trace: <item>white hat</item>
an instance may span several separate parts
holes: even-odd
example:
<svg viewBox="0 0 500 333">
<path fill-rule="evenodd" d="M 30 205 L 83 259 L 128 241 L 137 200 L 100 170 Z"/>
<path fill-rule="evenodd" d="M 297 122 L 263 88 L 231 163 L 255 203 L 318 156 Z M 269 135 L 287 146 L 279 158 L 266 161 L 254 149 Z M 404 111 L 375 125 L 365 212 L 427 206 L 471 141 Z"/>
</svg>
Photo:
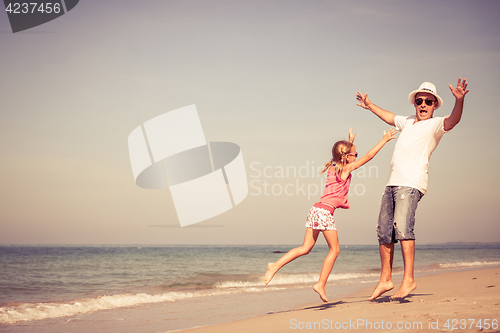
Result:
<svg viewBox="0 0 500 333">
<path fill-rule="evenodd" d="M 419 89 L 414 91 L 410 93 L 408 98 L 410 103 L 410 104 L 414 104 L 416 94 L 422 92 L 429 93 L 433 95 L 437 98 L 438 102 L 436 106 L 436 109 L 443 105 L 443 101 L 437 93 L 437 89 L 436 89 L 435 85 L 429 82 L 425 82 L 420 85 Z"/>
</svg>

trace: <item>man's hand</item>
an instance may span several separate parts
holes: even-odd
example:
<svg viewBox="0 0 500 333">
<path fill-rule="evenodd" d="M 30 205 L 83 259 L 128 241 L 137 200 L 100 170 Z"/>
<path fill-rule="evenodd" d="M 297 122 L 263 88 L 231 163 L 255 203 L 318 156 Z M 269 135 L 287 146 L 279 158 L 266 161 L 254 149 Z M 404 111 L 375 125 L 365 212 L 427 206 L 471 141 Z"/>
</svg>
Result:
<svg viewBox="0 0 500 333">
<path fill-rule="evenodd" d="M 358 90 L 356 97 L 359 103 L 356 104 L 361 107 L 366 109 L 370 109 L 369 106 L 371 103 L 367 96 L 369 94 L 362 95 Z"/>
<path fill-rule="evenodd" d="M 461 76 L 458 80 L 457 86 L 455 89 L 450 83 L 449 87 L 452 93 L 455 97 L 457 99 L 463 99 L 465 96 L 470 90 L 471 89 L 467 89 L 467 85 L 468 85 L 465 78 L 462 82 L 461 80 Z"/>
<path fill-rule="evenodd" d="M 356 136 L 356 133 L 352 134 L 352 126 L 349 131 L 349 142 L 353 143 Z"/>
<path fill-rule="evenodd" d="M 358 91 L 356 97 L 357 101 L 358 101 L 357 105 L 365 109 L 369 110 L 376 115 L 382 120 L 391 126 L 395 126 L 395 124 L 394 120 L 395 116 L 393 113 L 383 109 L 377 106 L 370 101 L 367 96 L 368 94 L 363 95 L 362 93 Z"/>
</svg>

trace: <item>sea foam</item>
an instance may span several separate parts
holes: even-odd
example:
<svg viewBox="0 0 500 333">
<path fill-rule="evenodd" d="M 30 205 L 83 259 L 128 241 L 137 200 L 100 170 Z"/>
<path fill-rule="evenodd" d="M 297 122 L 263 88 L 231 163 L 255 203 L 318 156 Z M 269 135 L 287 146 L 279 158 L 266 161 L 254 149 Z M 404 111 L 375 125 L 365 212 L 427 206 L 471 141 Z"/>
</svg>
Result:
<svg viewBox="0 0 500 333">
<path fill-rule="evenodd" d="M 281 274 L 277 273 L 269 284 L 271 285 L 296 285 L 314 283 L 318 281 L 319 277 L 319 273 L 291 274 Z M 374 277 L 379 276 L 379 273 L 342 273 L 338 274 L 331 274 L 329 278 L 329 282 L 337 281 L 352 280 L 361 278 Z M 227 288 L 238 288 L 249 287 L 264 286 L 264 282 L 240 281 L 225 281 L 217 284 L 216 288 L 222 289 Z"/>
<path fill-rule="evenodd" d="M 477 261 L 473 261 L 475 262 L 467 262 L 447 263 L 439 264 L 440 269 L 441 268 L 453 268 L 470 267 L 491 266 L 500 265 L 500 261 L 487 262 L 481 261 L 483 262 Z"/>
<path fill-rule="evenodd" d="M 63 303 L 25 303 L 18 305 L 0 307 L 0 324 L 14 324 L 20 322 L 62 317 L 88 313 L 97 311 L 136 306 L 154 303 L 167 302 L 173 302 L 185 299 L 212 296 L 232 294 L 242 292 L 253 292 L 273 290 L 278 290 L 282 288 L 258 288 L 254 286 L 250 286 L 234 290 L 228 289 L 224 290 L 218 289 L 190 292 L 170 292 L 162 294 L 154 295 L 144 293 L 136 294 L 121 294 L 100 296 L 96 298 L 89 298 L 71 302 Z"/>
</svg>

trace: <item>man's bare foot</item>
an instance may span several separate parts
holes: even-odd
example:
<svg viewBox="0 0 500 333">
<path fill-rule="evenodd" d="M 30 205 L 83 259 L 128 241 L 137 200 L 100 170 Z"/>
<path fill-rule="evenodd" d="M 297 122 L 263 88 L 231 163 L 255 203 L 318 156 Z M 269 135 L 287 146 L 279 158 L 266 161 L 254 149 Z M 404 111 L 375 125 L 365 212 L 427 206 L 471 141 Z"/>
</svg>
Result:
<svg viewBox="0 0 500 333">
<path fill-rule="evenodd" d="M 390 297 L 392 299 L 405 298 L 409 293 L 415 289 L 416 289 L 417 286 L 415 281 L 409 281 L 407 282 L 403 281 L 401 285 L 395 294 Z"/>
<path fill-rule="evenodd" d="M 320 286 L 318 282 L 317 284 L 313 286 L 314 291 L 318 293 L 322 301 L 326 303 L 328 300 L 325 293 L 325 289 L 324 286 L 321 285 Z"/>
<path fill-rule="evenodd" d="M 267 270 L 263 279 L 263 280 L 266 285 L 271 281 L 274 276 L 276 272 L 275 264 L 273 263 L 268 263 L 267 268 Z"/>
<path fill-rule="evenodd" d="M 386 292 L 392 290 L 394 287 L 394 283 L 393 285 L 392 281 L 384 282 L 379 281 L 378 285 L 376 287 L 371 296 L 368 300 L 370 301 L 375 299 L 377 298 Z"/>
</svg>

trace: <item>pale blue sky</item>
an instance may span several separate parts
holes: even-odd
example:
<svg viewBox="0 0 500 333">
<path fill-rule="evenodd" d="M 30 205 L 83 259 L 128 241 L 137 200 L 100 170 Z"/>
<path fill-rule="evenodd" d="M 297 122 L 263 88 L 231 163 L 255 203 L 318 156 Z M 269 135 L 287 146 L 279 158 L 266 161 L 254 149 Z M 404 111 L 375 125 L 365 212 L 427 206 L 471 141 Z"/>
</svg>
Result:
<svg viewBox="0 0 500 333">
<path fill-rule="evenodd" d="M 351 125 L 358 134 L 356 144 L 361 155 L 377 143 L 387 126 L 367 111 L 356 106 L 355 91 L 367 92 L 374 103 L 397 114 L 408 115 L 415 113 L 406 96 L 424 81 L 433 81 L 445 103 L 435 116 L 449 115 L 455 101 L 447 86 L 455 83 L 460 75 L 470 81 L 462 122 L 443 139 L 431 159 L 429 191 L 421 201 L 417 214 L 416 236 L 419 243 L 458 241 L 500 241 L 497 207 L 500 198 L 498 109 L 497 96 L 500 61 L 500 2 L 496 1 L 169 1 L 82 0 L 72 11 L 53 21 L 27 31 L 12 34 L 5 11 L 0 13 L 0 154 L 2 173 L 0 180 L 0 244 L 296 244 L 302 242 L 306 213 L 320 195 L 254 195 L 265 180 L 277 189 L 288 184 L 319 184 L 320 177 L 259 178 L 256 169 L 324 164 L 329 159 L 332 143 L 345 137 Z M 144 190 L 135 185 L 128 156 L 127 137 L 134 128 L 157 115 L 195 103 L 208 141 L 231 141 L 241 146 L 250 182 L 255 181 L 248 197 L 233 210 L 189 228 L 159 227 L 179 225 L 169 191 Z M 351 193 L 356 185 L 360 195 L 351 195 L 351 210 L 335 212 L 341 244 L 376 244 L 375 228 L 380 198 L 386 182 L 394 143 L 390 142 L 370 164 L 378 173 L 354 176 Z"/>
</svg>

